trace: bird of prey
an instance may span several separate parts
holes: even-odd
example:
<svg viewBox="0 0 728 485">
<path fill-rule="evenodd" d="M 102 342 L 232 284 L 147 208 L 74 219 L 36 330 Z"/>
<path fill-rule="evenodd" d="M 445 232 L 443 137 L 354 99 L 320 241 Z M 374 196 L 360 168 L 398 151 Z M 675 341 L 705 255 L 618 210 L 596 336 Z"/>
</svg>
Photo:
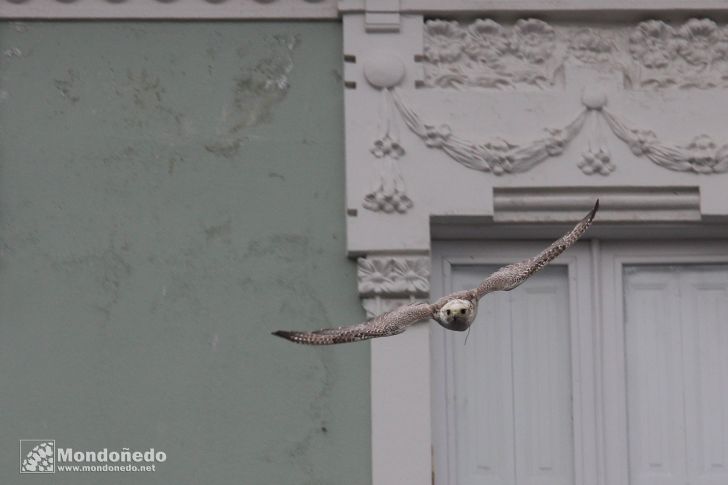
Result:
<svg viewBox="0 0 728 485">
<path fill-rule="evenodd" d="M 576 242 L 590 226 L 599 206 L 598 198 L 593 208 L 575 227 L 534 257 L 502 267 L 484 279 L 478 287 L 452 293 L 432 303 L 416 302 L 379 315 L 363 323 L 314 331 L 276 331 L 272 334 L 300 344 L 325 345 L 353 342 L 400 334 L 415 323 L 432 318 L 447 330 L 463 331 L 469 328 L 475 319 L 479 300 L 489 293 L 496 291 L 508 291 L 514 289 Z"/>
</svg>

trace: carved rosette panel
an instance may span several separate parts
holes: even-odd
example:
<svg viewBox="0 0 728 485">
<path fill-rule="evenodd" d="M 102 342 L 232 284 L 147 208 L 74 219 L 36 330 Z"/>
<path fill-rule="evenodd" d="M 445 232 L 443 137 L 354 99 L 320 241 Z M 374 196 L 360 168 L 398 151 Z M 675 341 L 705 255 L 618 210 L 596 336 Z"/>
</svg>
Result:
<svg viewBox="0 0 728 485">
<path fill-rule="evenodd" d="M 429 20 L 425 22 L 423 58 L 425 87 L 466 89 L 471 88 L 506 89 L 551 89 L 559 84 L 558 73 L 565 62 L 587 64 L 599 69 L 617 70 L 623 72 L 625 89 L 662 89 L 671 88 L 694 89 L 728 88 L 728 27 L 707 18 L 692 18 L 677 26 L 661 20 L 650 20 L 626 27 L 587 28 L 564 25 L 552 25 L 537 19 L 520 19 L 512 25 L 504 25 L 489 19 L 479 19 L 472 22 Z"/>
<path fill-rule="evenodd" d="M 372 256 L 358 259 L 358 289 L 363 305 L 369 317 L 394 309 L 402 305 L 418 300 L 428 298 L 430 290 L 430 277 L 431 259 L 426 256 Z"/>
</svg>

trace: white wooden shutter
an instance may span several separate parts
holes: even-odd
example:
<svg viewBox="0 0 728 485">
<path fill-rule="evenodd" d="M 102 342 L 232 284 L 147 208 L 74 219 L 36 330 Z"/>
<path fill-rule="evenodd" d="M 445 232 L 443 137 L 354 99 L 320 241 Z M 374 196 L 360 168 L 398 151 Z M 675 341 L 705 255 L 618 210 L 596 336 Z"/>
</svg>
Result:
<svg viewBox="0 0 728 485">
<path fill-rule="evenodd" d="M 728 481 L 728 265 L 631 265 L 624 268 L 625 327 L 629 456 L 631 485 L 725 485 Z"/>
<path fill-rule="evenodd" d="M 567 267 L 554 266 L 545 269 L 516 290 L 488 295 L 482 302 L 468 342 L 464 345 L 465 334 L 447 333 L 446 350 L 450 355 L 446 360 L 452 367 L 447 374 L 453 377 L 448 384 L 449 405 L 453 408 L 449 446 L 459 485 L 569 485 L 574 483 L 569 295 Z M 451 284 L 453 289 L 471 288 L 497 266 L 473 265 L 452 267 Z"/>
</svg>

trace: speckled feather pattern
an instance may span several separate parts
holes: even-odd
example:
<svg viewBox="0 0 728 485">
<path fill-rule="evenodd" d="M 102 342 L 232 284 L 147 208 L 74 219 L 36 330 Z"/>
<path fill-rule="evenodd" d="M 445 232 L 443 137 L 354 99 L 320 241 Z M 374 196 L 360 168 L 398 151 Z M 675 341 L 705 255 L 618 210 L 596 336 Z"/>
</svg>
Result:
<svg viewBox="0 0 728 485">
<path fill-rule="evenodd" d="M 441 298 L 433 304 L 423 303 L 413 303 L 380 315 L 360 324 L 310 331 L 277 331 L 272 334 L 297 343 L 313 345 L 325 345 L 354 342 L 399 334 L 415 323 L 432 318 L 449 301 L 455 299 L 466 299 L 475 303 L 485 295 L 494 291 L 508 291 L 517 287 L 580 239 L 592 223 L 599 206 L 598 199 L 595 206 L 575 227 L 536 256 L 501 268 L 486 278 L 477 288 L 456 292 Z"/>
<path fill-rule="evenodd" d="M 285 331 L 277 331 L 273 334 L 297 343 L 319 345 L 326 345 L 353 342 L 379 337 L 395 335 L 403 332 L 409 326 L 416 322 L 430 318 L 433 313 L 433 305 L 425 303 L 414 303 L 377 316 L 366 322 L 355 325 L 332 328 L 309 332 Z"/>
<path fill-rule="evenodd" d="M 493 291 L 508 291 L 518 286 L 531 276 L 540 270 L 580 239 L 590 226 L 599 207 L 599 201 L 597 200 L 592 210 L 570 231 L 557 240 L 536 256 L 501 268 L 484 280 L 475 290 L 475 296 L 479 299 Z"/>
</svg>

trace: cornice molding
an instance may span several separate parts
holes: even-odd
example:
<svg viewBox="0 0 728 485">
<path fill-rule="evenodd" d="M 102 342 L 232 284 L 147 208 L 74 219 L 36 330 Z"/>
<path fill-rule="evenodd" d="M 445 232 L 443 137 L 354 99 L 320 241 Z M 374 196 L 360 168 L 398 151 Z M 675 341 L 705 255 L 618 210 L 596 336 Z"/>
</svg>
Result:
<svg viewBox="0 0 728 485">
<path fill-rule="evenodd" d="M 336 0 L 0 0 L 0 18 L 11 19 L 200 19 L 329 19 L 337 18 L 339 14 Z"/>
</svg>

